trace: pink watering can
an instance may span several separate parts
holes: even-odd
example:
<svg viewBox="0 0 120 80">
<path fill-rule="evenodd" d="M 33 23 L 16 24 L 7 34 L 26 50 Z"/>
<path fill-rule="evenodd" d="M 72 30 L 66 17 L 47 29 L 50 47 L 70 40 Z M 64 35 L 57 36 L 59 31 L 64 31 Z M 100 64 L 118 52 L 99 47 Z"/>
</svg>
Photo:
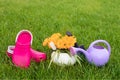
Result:
<svg viewBox="0 0 120 80">
<path fill-rule="evenodd" d="M 104 40 L 97 40 L 93 42 L 92 42 L 89 47 L 86 51 L 80 48 L 71 47 L 70 50 L 71 54 L 73 54 L 73 55 L 77 54 L 78 51 L 84 52 L 83 53 L 89 62 L 95 64 L 97 66 L 101 66 L 105 65 L 108 61 L 110 56 L 111 50 L 111 48 L 108 42 Z M 105 43 L 107 45 L 108 49 L 108 50 L 102 46 L 95 45 L 98 43 Z"/>
</svg>

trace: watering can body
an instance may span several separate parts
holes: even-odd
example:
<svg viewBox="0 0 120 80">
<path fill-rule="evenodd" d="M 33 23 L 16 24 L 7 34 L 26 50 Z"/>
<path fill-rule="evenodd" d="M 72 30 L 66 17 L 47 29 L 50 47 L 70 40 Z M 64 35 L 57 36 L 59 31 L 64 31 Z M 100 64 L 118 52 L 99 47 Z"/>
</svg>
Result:
<svg viewBox="0 0 120 80">
<path fill-rule="evenodd" d="M 97 66 L 102 66 L 106 64 L 109 60 L 110 52 L 111 52 L 111 48 L 108 42 L 104 40 L 97 40 L 93 42 L 92 42 L 88 49 L 86 51 L 80 48 L 71 47 L 70 50 L 71 54 L 75 55 L 75 53 L 76 55 L 78 51 L 84 52 L 83 53 L 88 61 L 89 62 L 96 65 Z M 107 45 L 108 49 L 108 50 L 105 48 L 104 47 L 95 45 L 95 44 L 100 43 L 98 42 L 105 43 Z"/>
</svg>

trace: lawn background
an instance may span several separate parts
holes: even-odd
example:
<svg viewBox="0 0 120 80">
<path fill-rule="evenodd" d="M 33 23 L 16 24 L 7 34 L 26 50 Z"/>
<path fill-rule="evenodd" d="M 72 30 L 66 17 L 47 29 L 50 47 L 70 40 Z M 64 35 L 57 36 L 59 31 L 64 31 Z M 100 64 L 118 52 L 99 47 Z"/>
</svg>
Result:
<svg viewBox="0 0 120 80">
<path fill-rule="evenodd" d="M 64 80 L 77 79 L 120 79 L 120 25 L 120 1 L 118 0 L 0 0 L 0 55 L 0 79 L 26 79 L 24 80 L 31 79 L 60 79 Z M 82 64 L 81 68 L 77 62 L 74 66 L 66 67 L 60 67 L 54 64 L 53 63 L 51 67 L 48 71 L 47 68 L 50 61 L 50 55 L 51 51 L 48 47 L 43 47 L 42 44 L 43 40 L 54 33 L 58 32 L 64 35 L 66 31 L 69 31 L 73 33 L 76 37 L 79 44 L 84 44 L 86 49 L 88 48 L 90 43 L 94 41 L 94 40 L 103 39 L 109 42 L 112 48 L 110 59 L 107 65 L 104 66 L 99 68 L 94 66 L 90 64 L 85 60 L 83 60 Z M 33 35 L 33 42 L 32 47 L 33 49 L 47 53 L 47 61 L 40 63 L 36 63 L 32 60 L 30 68 L 26 69 L 21 69 L 16 67 L 12 64 L 11 59 L 6 56 L 6 52 L 8 45 L 14 45 L 15 43 L 15 39 L 18 32 L 23 29 L 27 29 L 31 31 Z"/>
</svg>

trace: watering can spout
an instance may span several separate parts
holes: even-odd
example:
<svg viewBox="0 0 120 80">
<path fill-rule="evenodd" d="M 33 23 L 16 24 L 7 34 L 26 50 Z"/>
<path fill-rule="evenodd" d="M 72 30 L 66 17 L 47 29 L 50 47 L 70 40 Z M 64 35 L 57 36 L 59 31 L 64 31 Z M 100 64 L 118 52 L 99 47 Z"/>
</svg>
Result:
<svg viewBox="0 0 120 80">
<path fill-rule="evenodd" d="M 70 50 L 71 54 L 73 55 L 77 54 L 78 51 L 80 51 L 86 56 L 88 56 L 88 52 L 83 49 L 79 48 L 71 47 Z"/>
</svg>

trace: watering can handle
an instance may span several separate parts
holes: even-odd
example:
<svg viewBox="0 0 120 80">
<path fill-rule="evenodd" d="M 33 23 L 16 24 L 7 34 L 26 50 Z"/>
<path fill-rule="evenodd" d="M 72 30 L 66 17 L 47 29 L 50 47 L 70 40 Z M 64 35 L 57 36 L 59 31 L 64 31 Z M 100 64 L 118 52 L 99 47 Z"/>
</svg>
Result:
<svg viewBox="0 0 120 80">
<path fill-rule="evenodd" d="M 90 46 L 91 47 L 93 47 L 95 44 L 100 43 L 105 43 L 106 44 L 108 48 L 108 52 L 111 53 L 111 49 L 110 45 L 107 41 L 103 40 L 97 40 L 93 42 L 92 42 Z"/>
</svg>

